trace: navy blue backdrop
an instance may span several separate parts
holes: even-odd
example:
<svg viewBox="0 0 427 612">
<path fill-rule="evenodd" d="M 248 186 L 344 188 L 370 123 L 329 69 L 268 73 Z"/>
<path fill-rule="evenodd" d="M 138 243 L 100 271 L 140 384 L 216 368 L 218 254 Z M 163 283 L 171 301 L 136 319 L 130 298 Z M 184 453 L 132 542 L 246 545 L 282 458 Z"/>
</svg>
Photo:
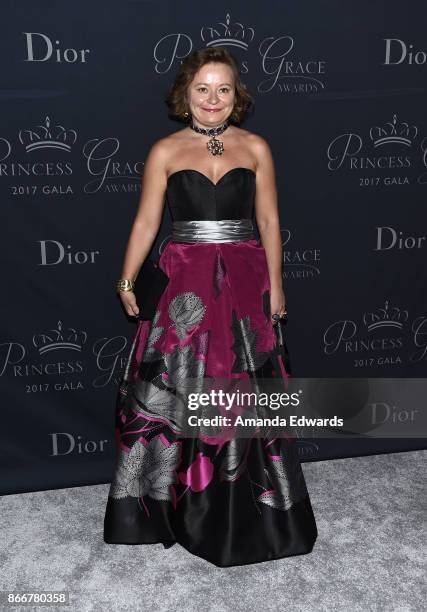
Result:
<svg viewBox="0 0 427 612">
<path fill-rule="evenodd" d="M 2 387 L 1 460 L 1 493 L 7 493 L 109 482 L 114 460 L 114 415 L 116 390 L 135 325 L 126 317 L 114 290 L 137 205 L 145 157 L 154 140 L 183 127 L 169 120 L 163 99 L 183 58 L 195 48 L 224 44 L 237 58 L 243 79 L 256 101 L 255 114 L 242 126 L 260 134 L 270 142 L 276 165 L 285 262 L 285 292 L 289 306 L 288 343 L 295 376 L 390 377 L 422 377 L 426 375 L 427 332 L 426 261 L 427 108 L 427 45 L 425 35 L 426 10 L 423 2 L 330 2 L 269 0 L 260 4 L 240 1 L 207 3 L 142 0 L 111 0 L 65 3 L 46 1 L 2 2 L 1 14 L 0 169 L 3 307 L 0 322 L 0 367 Z M 371 440 L 300 440 L 301 461 L 422 448 L 424 439 L 392 439 Z M 157 257 L 171 234 L 168 209 L 150 257 Z"/>
</svg>

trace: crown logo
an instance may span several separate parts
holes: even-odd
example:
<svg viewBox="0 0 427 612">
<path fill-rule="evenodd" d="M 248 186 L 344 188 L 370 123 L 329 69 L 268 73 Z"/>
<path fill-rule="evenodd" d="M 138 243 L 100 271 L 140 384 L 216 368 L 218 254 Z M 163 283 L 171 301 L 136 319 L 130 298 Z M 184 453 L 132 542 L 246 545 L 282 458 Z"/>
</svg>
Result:
<svg viewBox="0 0 427 612">
<path fill-rule="evenodd" d="M 245 28 L 243 24 L 239 22 L 230 25 L 230 15 L 228 12 L 226 15 L 225 23 L 219 21 L 217 28 L 213 27 L 203 26 L 200 32 L 201 39 L 205 42 L 207 47 L 214 46 L 229 46 L 238 47 L 245 50 L 248 50 L 248 43 L 252 42 L 255 35 L 254 29 L 250 27 Z"/>
<path fill-rule="evenodd" d="M 30 152 L 36 149 L 50 148 L 63 150 L 70 153 L 72 147 L 77 139 L 77 134 L 75 130 L 67 130 L 61 125 L 51 126 L 50 117 L 46 116 L 45 125 L 38 125 L 31 129 L 24 129 L 19 131 L 19 141 L 24 145 L 27 152 Z"/>
<path fill-rule="evenodd" d="M 402 310 L 397 307 L 389 308 L 389 302 L 387 299 L 383 308 L 379 308 L 377 311 L 363 314 L 363 321 L 369 331 L 381 327 L 393 327 L 401 329 L 408 319 L 408 310 Z"/>
<path fill-rule="evenodd" d="M 83 331 L 79 332 L 73 328 L 63 329 L 62 321 L 58 321 L 57 328 L 55 329 L 48 330 L 48 333 L 35 334 L 33 337 L 33 344 L 38 350 L 41 355 L 54 350 L 66 349 L 78 351 L 82 351 L 82 346 L 86 343 L 87 337 L 87 333 Z"/>
<path fill-rule="evenodd" d="M 411 146 L 418 133 L 418 129 L 415 125 L 411 126 L 405 122 L 398 123 L 396 114 L 394 114 L 391 122 L 387 122 L 383 127 L 375 126 L 370 128 L 370 137 L 373 142 L 375 147 L 381 146 L 387 144 L 395 144 L 393 143 L 403 144 L 406 146 Z"/>
</svg>

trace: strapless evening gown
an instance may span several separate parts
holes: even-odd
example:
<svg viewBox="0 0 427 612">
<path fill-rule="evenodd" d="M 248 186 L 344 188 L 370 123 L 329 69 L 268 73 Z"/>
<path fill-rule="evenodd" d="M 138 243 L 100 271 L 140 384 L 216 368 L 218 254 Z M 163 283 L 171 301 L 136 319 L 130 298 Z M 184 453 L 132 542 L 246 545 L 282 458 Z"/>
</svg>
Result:
<svg viewBox="0 0 427 612">
<path fill-rule="evenodd" d="M 198 437 L 182 437 L 177 434 L 178 415 L 169 401 L 171 388 L 178 377 L 263 378 L 288 375 L 278 354 L 269 309 L 269 278 L 265 249 L 255 237 L 231 241 L 216 241 L 214 233 L 212 240 L 191 242 L 171 239 L 160 254 L 159 265 L 170 278 L 152 321 L 140 321 L 131 345 L 118 394 L 115 426 L 117 457 L 104 518 L 104 541 L 110 544 L 140 544 L 163 543 L 166 549 L 177 542 L 190 552 L 220 567 L 249 564 L 311 552 L 317 536 L 316 524 L 294 438 L 237 438 L 220 444 Z M 251 169 L 240 167 L 229 170 L 216 184 L 199 171 L 188 169 L 174 172 L 167 181 L 166 199 L 175 227 L 197 221 L 247 222 L 253 219 L 256 187 L 255 174 Z"/>
</svg>

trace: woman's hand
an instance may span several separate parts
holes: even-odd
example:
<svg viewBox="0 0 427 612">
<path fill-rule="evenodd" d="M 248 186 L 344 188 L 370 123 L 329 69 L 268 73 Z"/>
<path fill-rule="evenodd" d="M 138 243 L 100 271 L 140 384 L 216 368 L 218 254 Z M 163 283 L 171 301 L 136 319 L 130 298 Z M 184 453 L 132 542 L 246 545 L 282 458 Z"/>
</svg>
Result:
<svg viewBox="0 0 427 612">
<path fill-rule="evenodd" d="M 120 298 L 123 304 L 128 315 L 133 316 L 137 316 L 139 313 L 139 309 L 137 305 L 135 295 L 133 291 L 119 291 Z"/>
<path fill-rule="evenodd" d="M 270 292 L 270 308 L 271 316 L 276 313 L 280 315 L 283 315 L 286 309 L 286 302 L 283 290 L 282 288 L 277 288 L 271 287 Z M 272 321 L 273 325 L 277 324 L 277 320 L 276 322 L 273 318 Z"/>
</svg>

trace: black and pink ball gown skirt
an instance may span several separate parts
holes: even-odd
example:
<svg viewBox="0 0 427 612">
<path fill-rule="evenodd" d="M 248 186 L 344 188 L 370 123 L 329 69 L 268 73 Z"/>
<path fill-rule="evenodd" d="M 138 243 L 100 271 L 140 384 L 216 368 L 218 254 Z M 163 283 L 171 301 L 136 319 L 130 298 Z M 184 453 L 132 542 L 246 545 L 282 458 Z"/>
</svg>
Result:
<svg viewBox="0 0 427 612">
<path fill-rule="evenodd" d="M 296 440 L 290 437 L 236 438 L 226 441 L 204 436 L 182 437 L 179 427 L 183 406 L 173 400 L 173 392 L 180 379 L 202 377 L 261 379 L 289 376 L 277 347 L 269 309 L 270 284 L 265 250 L 252 232 L 255 191 L 255 173 L 247 168 L 233 168 L 215 184 L 201 172 L 189 169 L 176 172 L 169 176 L 166 195 L 173 222 L 172 238 L 161 253 L 159 265 L 171 279 L 160 299 L 154 320 L 138 322 L 118 393 L 115 423 L 116 461 L 105 513 L 104 540 L 110 544 L 146 544 L 163 543 L 166 548 L 178 543 L 190 552 L 220 567 L 249 564 L 312 552 L 317 535 L 316 524 L 297 450 Z"/>
</svg>

